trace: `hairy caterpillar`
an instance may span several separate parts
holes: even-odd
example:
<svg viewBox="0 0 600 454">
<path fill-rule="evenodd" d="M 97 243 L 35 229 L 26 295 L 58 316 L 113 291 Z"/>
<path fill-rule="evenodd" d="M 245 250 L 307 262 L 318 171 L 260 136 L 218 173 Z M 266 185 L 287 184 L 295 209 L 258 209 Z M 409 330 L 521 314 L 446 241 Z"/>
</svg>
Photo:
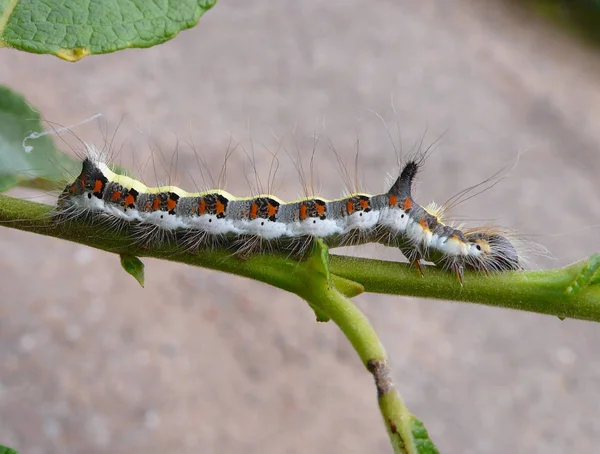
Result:
<svg viewBox="0 0 600 454">
<path fill-rule="evenodd" d="M 158 238 L 174 238 L 193 251 L 209 246 L 218 245 L 231 248 L 241 255 L 263 250 L 280 250 L 302 253 L 314 238 L 322 238 L 329 247 L 371 243 L 379 243 L 400 249 L 407 258 L 421 270 L 420 261 L 426 260 L 453 271 L 462 285 L 464 268 L 487 272 L 522 269 L 521 258 L 507 231 L 491 227 L 462 229 L 445 224 L 442 219 L 443 210 L 420 206 L 414 199 L 412 192 L 413 182 L 425 160 L 426 154 L 418 155 L 408 160 L 387 192 L 374 195 L 356 192 L 335 200 L 312 197 L 286 202 L 271 194 L 260 194 L 250 197 L 237 197 L 221 189 L 191 193 L 174 186 L 150 187 L 135 179 L 114 172 L 104 160 L 101 152 L 87 144 L 81 172 L 74 182 L 67 185 L 59 197 L 57 208 L 60 217 L 82 216 L 97 217 L 117 228 L 131 227 L 150 244 Z"/>
</svg>

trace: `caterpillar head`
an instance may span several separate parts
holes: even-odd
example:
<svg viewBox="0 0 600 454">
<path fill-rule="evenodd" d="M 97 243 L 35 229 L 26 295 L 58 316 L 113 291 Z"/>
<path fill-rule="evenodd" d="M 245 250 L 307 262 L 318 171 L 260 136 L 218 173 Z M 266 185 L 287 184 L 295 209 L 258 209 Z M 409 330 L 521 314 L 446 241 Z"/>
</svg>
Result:
<svg viewBox="0 0 600 454">
<path fill-rule="evenodd" d="M 465 236 L 468 242 L 468 257 L 467 261 L 469 266 L 480 271 L 501 271 L 522 270 L 523 268 L 520 262 L 519 255 L 515 247 L 507 237 L 498 233 L 492 232 L 474 232 L 470 233 L 466 232 Z"/>
<path fill-rule="evenodd" d="M 59 197 L 58 202 L 59 209 L 77 208 L 94 210 L 103 204 L 102 198 L 105 187 L 108 181 L 99 166 L 87 157 L 83 162 L 81 172 L 74 183 L 67 185 Z"/>
</svg>

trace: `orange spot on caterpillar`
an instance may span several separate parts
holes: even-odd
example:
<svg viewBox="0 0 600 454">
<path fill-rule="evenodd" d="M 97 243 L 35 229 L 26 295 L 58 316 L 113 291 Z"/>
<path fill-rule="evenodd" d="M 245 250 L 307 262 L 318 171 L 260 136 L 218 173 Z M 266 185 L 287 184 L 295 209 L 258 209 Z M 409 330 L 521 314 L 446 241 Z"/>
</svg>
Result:
<svg viewBox="0 0 600 454">
<path fill-rule="evenodd" d="M 77 189 L 75 184 L 74 184 L 70 186 L 69 187 L 68 189 L 69 193 L 73 194 L 75 193 Z"/>
<path fill-rule="evenodd" d="M 81 188 L 85 188 L 86 182 L 86 176 L 84 172 L 82 172 L 80 176 L 81 182 Z"/>
<path fill-rule="evenodd" d="M 95 180 L 93 191 L 95 193 L 99 193 L 101 192 L 103 187 L 103 183 L 102 181 L 97 179 L 98 180 Z"/>
<path fill-rule="evenodd" d="M 370 201 L 367 199 L 362 198 L 358 200 L 363 210 L 365 210 L 369 208 L 370 206 Z"/>
<path fill-rule="evenodd" d="M 276 215 L 279 207 L 271 204 L 269 203 L 267 207 L 268 215 L 268 217 L 271 217 Z"/>
<path fill-rule="evenodd" d="M 132 194 L 128 194 L 125 199 L 125 206 L 129 206 L 134 205 L 135 201 L 135 199 Z"/>
<path fill-rule="evenodd" d="M 425 230 L 428 230 L 429 228 L 429 226 L 424 216 L 420 221 L 419 223 L 421 227 Z"/>
<path fill-rule="evenodd" d="M 389 206 L 392 207 L 396 206 L 398 201 L 396 195 L 390 195 L 389 198 Z"/>
<path fill-rule="evenodd" d="M 157 211 L 159 209 L 160 205 L 161 202 L 159 197 L 156 197 L 153 202 L 152 209 L 153 211 Z"/>
<path fill-rule="evenodd" d="M 319 216 L 321 216 L 325 215 L 326 209 L 326 205 L 323 203 L 316 203 L 316 209 Z"/>
<path fill-rule="evenodd" d="M 353 200 L 348 200 L 346 204 L 346 209 L 349 215 L 353 213 L 354 211 L 354 205 L 352 201 Z"/>
<path fill-rule="evenodd" d="M 306 219 L 307 217 L 307 207 L 305 204 L 301 204 L 299 208 L 299 219 L 302 221 Z"/>
<path fill-rule="evenodd" d="M 258 206 L 257 204 L 253 202 L 251 205 L 249 218 L 252 219 L 256 219 L 258 210 Z"/>
<path fill-rule="evenodd" d="M 177 201 L 172 199 L 173 198 L 169 198 L 167 201 L 167 210 L 170 211 L 174 210 L 177 206 Z"/>
<path fill-rule="evenodd" d="M 198 208 L 198 214 L 201 215 L 205 214 L 206 208 L 206 202 L 203 198 L 199 203 Z"/>
<path fill-rule="evenodd" d="M 216 202 L 216 213 L 217 215 L 224 214 L 226 206 L 225 204 L 218 200 Z"/>
<path fill-rule="evenodd" d="M 121 192 L 117 191 L 114 191 L 111 196 L 111 200 L 114 201 L 118 200 L 121 196 Z"/>
<path fill-rule="evenodd" d="M 404 201 L 404 204 L 403 209 L 406 210 L 410 209 L 412 207 L 413 203 L 411 199 L 407 197 Z"/>
</svg>

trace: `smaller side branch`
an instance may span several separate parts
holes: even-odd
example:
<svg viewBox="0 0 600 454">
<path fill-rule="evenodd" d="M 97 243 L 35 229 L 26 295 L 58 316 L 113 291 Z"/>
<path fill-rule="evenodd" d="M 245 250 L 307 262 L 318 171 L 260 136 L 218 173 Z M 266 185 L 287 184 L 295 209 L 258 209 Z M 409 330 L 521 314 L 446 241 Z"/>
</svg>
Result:
<svg viewBox="0 0 600 454">
<path fill-rule="evenodd" d="M 434 454 L 438 452 L 421 423 L 408 410 L 393 383 L 385 350 L 372 326 L 365 315 L 350 300 L 340 293 L 330 279 L 327 257 L 327 249 L 322 242 L 318 242 L 315 251 L 305 266 L 313 271 L 299 295 L 305 299 L 313 309 L 318 309 L 318 313 L 323 313 L 337 325 L 351 343 L 365 367 L 373 376 L 376 386 L 379 407 L 393 448 L 395 453 L 410 454 L 429 453 Z"/>
</svg>

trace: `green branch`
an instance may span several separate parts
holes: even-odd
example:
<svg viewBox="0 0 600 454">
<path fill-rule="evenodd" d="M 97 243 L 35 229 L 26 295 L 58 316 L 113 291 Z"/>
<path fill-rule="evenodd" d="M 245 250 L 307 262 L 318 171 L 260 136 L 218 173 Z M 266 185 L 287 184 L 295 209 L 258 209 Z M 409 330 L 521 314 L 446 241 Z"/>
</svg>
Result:
<svg viewBox="0 0 600 454">
<path fill-rule="evenodd" d="M 562 319 L 569 318 L 600 322 L 600 254 L 594 254 L 589 258 L 563 268 L 547 270 L 493 273 L 488 276 L 472 272 L 466 273 L 464 286 L 460 286 L 452 274 L 432 267 L 426 268 L 425 278 L 421 278 L 415 271 L 402 269 L 396 263 L 361 259 L 351 261 L 345 257 L 331 256 L 330 265 L 332 272 L 339 276 L 355 280 L 363 285 L 366 292 L 403 295 L 476 303 L 492 306 L 508 308 L 557 316 Z"/>
<path fill-rule="evenodd" d="M 437 454 L 438 450 L 431 441 L 422 423 L 409 412 L 392 382 L 386 353 L 374 329 L 360 309 L 338 290 L 332 280 L 328 265 L 328 248 L 319 241 L 311 257 L 300 265 L 300 270 L 307 271 L 305 285 L 298 289 L 298 295 L 305 299 L 318 315 L 322 315 L 336 323 L 352 345 L 366 368 L 373 376 L 376 385 L 379 407 L 395 453 L 412 454 Z"/>
<path fill-rule="evenodd" d="M 372 292 L 436 298 L 477 303 L 600 322 L 600 255 L 596 254 L 589 259 L 561 269 L 541 271 L 496 273 L 488 276 L 473 272 L 466 272 L 464 286 L 460 285 L 452 274 L 434 267 L 427 267 L 425 278 L 406 264 L 359 258 L 329 255 L 327 248 L 322 242 L 317 242 L 314 252 L 307 260 L 299 262 L 277 253 L 252 255 L 244 260 L 232 256 L 230 251 L 215 249 L 203 250 L 200 255 L 181 250 L 175 244 L 163 244 L 147 248 L 135 244 L 127 232 L 116 232 L 101 225 L 75 220 L 67 222 L 53 222 L 52 217 L 53 207 L 0 195 L 0 225 L 80 243 L 120 255 L 122 267 L 144 285 L 143 264 L 136 257 L 153 257 L 222 271 L 258 280 L 296 294 L 308 302 L 320 321 L 334 321 L 351 343 L 366 368 L 374 376 L 380 410 L 395 452 L 406 454 L 438 453 L 422 423 L 408 411 L 391 380 L 386 353 L 374 330 L 362 312 L 348 299 L 365 291 Z"/>
<path fill-rule="evenodd" d="M 327 247 L 321 242 L 317 242 L 314 252 L 306 261 L 298 262 L 275 255 L 254 255 L 245 260 L 232 257 L 228 251 L 210 250 L 195 254 L 177 251 L 175 246 L 163 245 L 148 249 L 133 245 L 127 234 L 110 231 L 100 226 L 78 221 L 56 223 L 51 220 L 52 207 L 40 204 L 0 195 L 0 225 L 69 240 L 119 254 L 124 269 L 143 284 L 143 264 L 135 257 L 142 256 L 153 257 L 216 269 L 262 281 L 296 294 L 306 300 L 321 321 L 333 320 L 350 341 L 367 370 L 373 375 L 376 384 L 379 406 L 395 453 L 408 454 L 433 454 L 438 453 L 421 422 L 408 411 L 391 380 L 385 351 L 368 319 L 348 298 L 364 291 L 361 285 L 351 280 L 330 273 Z"/>
<path fill-rule="evenodd" d="M 600 256 L 595 254 L 591 258 L 560 269 L 537 271 L 493 273 L 488 276 L 474 272 L 466 272 L 464 286 L 460 285 L 452 274 L 434 267 L 425 267 L 425 278 L 407 264 L 377 260 L 331 255 L 329 259 L 329 269 L 336 287 L 346 295 L 351 297 L 363 291 L 469 302 L 553 315 L 562 318 L 572 318 L 600 322 Z M 50 218 L 50 206 L 0 195 L 0 225 L 73 241 L 110 252 L 130 256 L 159 258 L 222 271 L 258 280 L 295 293 L 298 262 L 276 253 L 251 255 L 247 260 L 238 260 L 225 250 L 203 250 L 201 254 L 192 254 L 167 244 L 148 249 L 132 243 L 131 238 L 124 232 L 113 232 L 84 222 L 54 223 Z"/>
</svg>

